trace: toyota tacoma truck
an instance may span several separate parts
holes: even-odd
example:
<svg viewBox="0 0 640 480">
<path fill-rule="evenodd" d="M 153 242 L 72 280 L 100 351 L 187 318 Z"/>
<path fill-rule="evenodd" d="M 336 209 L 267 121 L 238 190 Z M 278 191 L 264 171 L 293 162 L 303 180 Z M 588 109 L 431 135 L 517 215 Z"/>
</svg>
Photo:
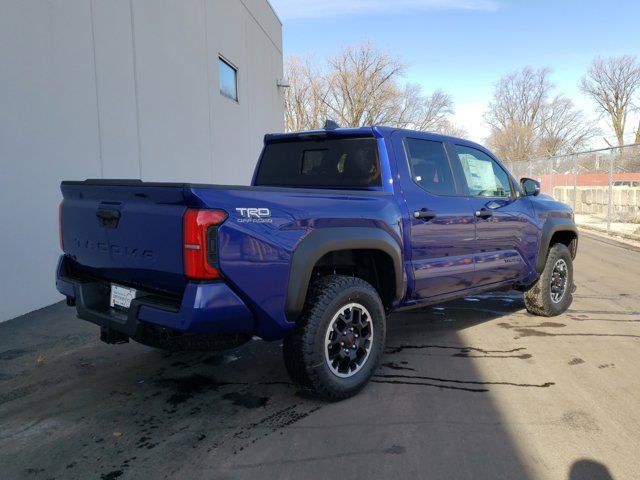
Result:
<svg viewBox="0 0 640 480">
<path fill-rule="evenodd" d="M 61 255 L 57 268 L 57 288 L 76 309 L 79 317 L 99 325 L 101 339 L 108 343 L 136 342 L 170 350 L 210 350 L 236 347 L 256 336 L 268 341 L 283 340 L 283 360 L 293 381 L 327 400 L 339 400 L 355 394 L 369 381 L 384 350 L 387 315 L 395 311 L 422 307 L 481 292 L 509 289 L 522 290 L 527 311 L 543 316 L 559 315 L 571 305 L 573 288 L 573 260 L 577 252 L 578 235 L 571 208 L 539 193 L 541 184 L 532 179 L 516 180 L 490 151 L 471 141 L 429 133 L 380 127 L 368 127 L 267 135 L 250 187 L 113 180 L 63 181 L 59 215 Z"/>
</svg>

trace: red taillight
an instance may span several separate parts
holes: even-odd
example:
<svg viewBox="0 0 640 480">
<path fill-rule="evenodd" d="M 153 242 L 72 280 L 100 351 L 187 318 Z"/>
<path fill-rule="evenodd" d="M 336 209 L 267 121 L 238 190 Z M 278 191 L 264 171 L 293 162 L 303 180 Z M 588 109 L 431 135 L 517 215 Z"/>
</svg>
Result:
<svg viewBox="0 0 640 480">
<path fill-rule="evenodd" d="M 63 202 L 60 202 L 58 212 L 58 224 L 59 244 L 62 251 L 63 253 L 64 251 L 64 244 L 62 230 L 62 216 Z"/>
<path fill-rule="evenodd" d="M 227 216 L 226 212 L 218 210 L 198 210 L 190 209 L 185 212 L 183 219 L 184 272 L 186 277 L 192 279 L 220 279 L 220 274 L 217 267 L 217 226 L 223 222 Z"/>
</svg>

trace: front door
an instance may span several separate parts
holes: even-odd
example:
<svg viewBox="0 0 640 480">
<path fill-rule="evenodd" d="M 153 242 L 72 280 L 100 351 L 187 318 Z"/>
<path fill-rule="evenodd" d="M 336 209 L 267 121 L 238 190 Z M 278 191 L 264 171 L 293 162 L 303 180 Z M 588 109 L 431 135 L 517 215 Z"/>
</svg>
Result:
<svg viewBox="0 0 640 480">
<path fill-rule="evenodd" d="M 476 234 L 475 275 L 473 283 L 478 286 L 518 279 L 529 272 L 525 259 L 532 250 L 529 244 L 536 242 L 536 231 L 531 219 L 528 205 L 523 198 L 518 197 L 508 174 L 498 162 L 482 150 L 464 145 L 453 145 L 453 150 L 459 159 L 467 185 L 469 197 L 476 221 Z"/>
<path fill-rule="evenodd" d="M 410 262 L 413 275 L 413 286 L 409 300 L 419 302 L 423 299 L 444 295 L 469 288 L 472 284 L 474 275 L 474 265 L 473 261 L 475 229 L 473 211 L 470 200 L 464 196 L 461 186 L 457 185 L 444 143 L 419 134 L 414 137 L 406 137 L 400 132 L 395 132 L 393 139 L 399 173 L 404 180 L 402 186 L 409 216 Z"/>
</svg>

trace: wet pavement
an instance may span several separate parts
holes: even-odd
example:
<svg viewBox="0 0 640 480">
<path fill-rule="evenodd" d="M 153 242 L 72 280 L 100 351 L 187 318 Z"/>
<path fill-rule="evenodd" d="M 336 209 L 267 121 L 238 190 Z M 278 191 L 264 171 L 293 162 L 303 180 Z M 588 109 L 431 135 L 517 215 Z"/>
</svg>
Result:
<svg viewBox="0 0 640 480">
<path fill-rule="evenodd" d="M 387 350 L 372 383 L 358 396 L 333 405 L 315 401 L 290 383 L 282 363 L 279 344 L 256 341 L 225 353 L 170 354 L 135 344 L 112 346 L 99 343 L 97 327 L 76 319 L 72 310 L 61 303 L 0 325 L 0 479 L 258 478 L 436 478 L 547 479 L 640 478 L 640 253 L 584 236 L 581 241 L 575 276 L 578 288 L 570 311 L 552 319 L 530 316 L 524 309 L 521 295 L 514 292 L 480 295 L 425 309 L 390 316 Z"/>
</svg>

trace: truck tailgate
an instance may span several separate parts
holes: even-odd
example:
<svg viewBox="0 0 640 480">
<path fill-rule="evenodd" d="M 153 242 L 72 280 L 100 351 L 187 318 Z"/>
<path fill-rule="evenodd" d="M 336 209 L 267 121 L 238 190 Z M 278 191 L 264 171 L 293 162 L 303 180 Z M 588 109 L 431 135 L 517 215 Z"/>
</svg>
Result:
<svg viewBox="0 0 640 480">
<path fill-rule="evenodd" d="M 61 187 L 63 198 L 61 209 L 61 234 L 65 252 L 83 273 L 116 282 L 181 294 L 186 284 L 183 266 L 182 225 L 184 212 L 188 208 L 184 187 L 178 184 L 146 184 L 134 181 L 121 181 L 110 183 L 106 181 L 86 181 L 82 182 L 63 182 Z"/>
</svg>

